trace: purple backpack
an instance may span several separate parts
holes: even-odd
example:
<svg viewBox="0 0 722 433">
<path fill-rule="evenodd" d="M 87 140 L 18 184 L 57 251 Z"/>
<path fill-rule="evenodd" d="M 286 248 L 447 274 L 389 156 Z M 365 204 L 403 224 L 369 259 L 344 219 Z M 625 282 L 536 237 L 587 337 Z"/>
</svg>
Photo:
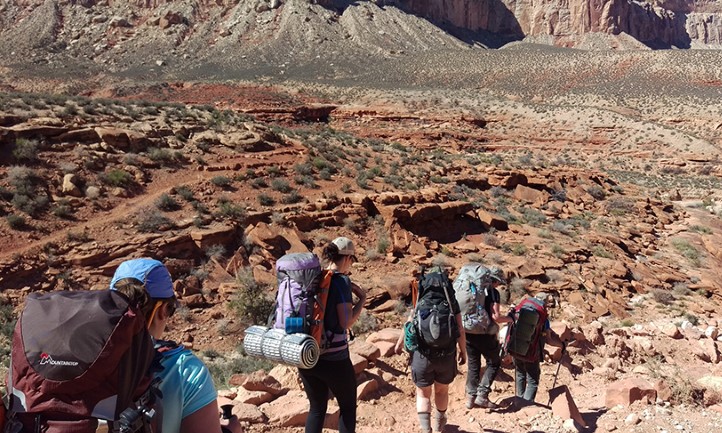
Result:
<svg viewBox="0 0 722 433">
<path fill-rule="evenodd" d="M 324 326 L 325 310 L 333 272 L 322 270 L 318 256 L 310 252 L 303 253 L 292 253 L 285 255 L 279 259 L 276 266 L 278 285 L 275 313 L 272 323 L 273 328 L 284 329 L 287 334 L 304 333 L 313 336 L 322 350 L 335 347 L 334 341 L 345 344 L 345 334 L 333 334 L 325 331 Z"/>
</svg>

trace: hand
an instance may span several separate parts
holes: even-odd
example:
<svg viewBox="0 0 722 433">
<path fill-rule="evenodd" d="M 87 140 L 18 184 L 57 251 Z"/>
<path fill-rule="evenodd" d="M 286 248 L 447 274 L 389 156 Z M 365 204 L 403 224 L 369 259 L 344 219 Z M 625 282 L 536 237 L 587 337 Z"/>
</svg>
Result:
<svg viewBox="0 0 722 433">
<path fill-rule="evenodd" d="M 397 341 L 394 348 L 394 352 L 395 354 L 399 354 L 402 353 L 404 345 L 403 340 L 403 334 L 401 339 L 397 340 Z"/>
<path fill-rule="evenodd" d="M 458 357 L 458 365 L 461 366 L 465 364 L 467 360 L 467 355 L 465 351 L 460 351 Z"/>
<path fill-rule="evenodd" d="M 366 290 L 362 288 L 357 284 L 353 282 L 352 281 L 351 286 L 352 293 L 356 295 L 361 301 L 365 300 L 367 295 Z"/>
</svg>

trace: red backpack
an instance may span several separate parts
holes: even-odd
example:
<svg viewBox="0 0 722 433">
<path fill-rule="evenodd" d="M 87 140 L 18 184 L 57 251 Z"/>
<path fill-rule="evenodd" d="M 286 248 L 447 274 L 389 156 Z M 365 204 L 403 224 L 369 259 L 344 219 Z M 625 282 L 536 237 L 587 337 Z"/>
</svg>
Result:
<svg viewBox="0 0 722 433">
<path fill-rule="evenodd" d="M 31 293 L 17 323 L 13 337 L 8 385 L 9 405 L 6 431 L 19 432 L 70 433 L 95 433 L 99 419 L 110 421 L 111 431 L 129 432 L 148 431 L 154 414 L 155 387 L 151 385 L 152 367 L 156 351 L 142 314 L 125 296 L 115 291 L 89 291 L 56 292 L 47 294 Z"/>
<path fill-rule="evenodd" d="M 511 355 L 516 359 L 528 362 L 539 362 L 542 358 L 542 345 L 543 334 L 548 318 L 548 314 L 542 301 L 535 298 L 527 298 L 520 302 L 515 308 L 514 320 L 507 334 L 504 347 L 506 353 Z"/>
</svg>

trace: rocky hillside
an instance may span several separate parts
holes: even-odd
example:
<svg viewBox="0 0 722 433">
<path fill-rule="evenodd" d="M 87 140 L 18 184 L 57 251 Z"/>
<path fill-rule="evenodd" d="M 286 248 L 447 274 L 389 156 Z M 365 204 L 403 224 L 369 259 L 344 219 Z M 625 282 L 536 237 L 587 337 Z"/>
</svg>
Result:
<svg viewBox="0 0 722 433">
<path fill-rule="evenodd" d="M 719 6 L 716 2 L 674 2 L 642 3 L 625 0 L 554 2 L 493 2 L 402 0 L 395 2 L 325 2 L 311 3 L 301 0 L 246 0 L 238 2 L 207 2 L 189 1 L 173 2 L 43 1 L 9 0 L 0 4 L 0 56 L 5 64 L 61 65 L 71 77 L 76 67 L 95 65 L 129 73 L 170 66 L 177 72 L 188 70 L 210 74 L 213 69 L 243 64 L 249 73 L 264 74 L 269 66 L 276 70 L 292 69 L 296 64 L 346 62 L 360 66 L 374 56 L 392 56 L 414 52 L 459 49 L 481 46 L 498 47 L 507 42 L 521 40 L 568 47 L 599 48 L 719 48 L 722 29 Z"/>
</svg>

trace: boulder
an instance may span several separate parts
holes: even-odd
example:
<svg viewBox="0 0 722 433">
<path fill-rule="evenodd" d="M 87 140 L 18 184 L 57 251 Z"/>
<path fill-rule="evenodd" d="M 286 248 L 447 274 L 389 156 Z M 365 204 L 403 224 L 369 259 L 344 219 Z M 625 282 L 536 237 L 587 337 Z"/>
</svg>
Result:
<svg viewBox="0 0 722 433">
<path fill-rule="evenodd" d="M 266 415 L 256 406 L 252 404 L 242 403 L 235 403 L 232 412 L 237 416 L 238 420 L 242 422 L 257 423 L 265 423 L 268 419 Z"/>
<path fill-rule="evenodd" d="M 299 391 L 296 391 L 281 397 L 261 408 L 268 417 L 271 424 L 283 427 L 303 427 L 309 411 L 309 404 L 305 394 Z M 324 424 L 324 428 L 337 428 L 339 413 L 339 409 L 329 406 Z"/>
<path fill-rule="evenodd" d="M 365 358 L 370 362 L 374 362 L 381 356 L 381 352 L 378 346 L 372 344 L 365 341 L 361 341 L 357 340 L 353 341 L 349 346 L 350 351 L 359 355 Z"/>
<path fill-rule="evenodd" d="M 265 391 L 251 391 L 244 388 L 240 388 L 237 395 L 234 400 L 241 403 L 251 404 L 257 406 L 274 400 L 274 396 L 270 393 Z"/>
<path fill-rule="evenodd" d="M 280 364 L 270 370 L 268 374 L 277 380 L 281 384 L 284 389 L 300 389 L 300 378 L 298 373 L 298 369 Z"/>
<path fill-rule="evenodd" d="M 350 353 L 350 357 L 354 370 L 355 374 L 358 375 L 365 370 L 368 366 L 368 360 L 362 356 L 352 352 Z"/>
<path fill-rule="evenodd" d="M 82 197 L 83 195 L 82 191 L 78 188 L 77 183 L 77 175 L 69 173 L 64 176 L 63 180 L 62 189 L 63 194 L 72 196 L 77 197 Z"/>
<path fill-rule="evenodd" d="M 618 405 L 628 406 L 637 401 L 644 400 L 649 404 L 656 402 L 656 391 L 653 385 L 641 378 L 627 378 L 609 384 L 606 389 L 605 404 L 607 408 L 612 408 Z"/>
<path fill-rule="evenodd" d="M 357 398 L 360 400 L 369 400 L 372 394 L 379 389 L 379 382 L 375 379 L 371 379 L 364 382 L 357 386 Z"/>
<path fill-rule="evenodd" d="M 264 371 L 260 370 L 249 374 L 242 384 L 242 387 L 251 391 L 264 391 L 276 396 L 280 395 L 284 392 L 284 388 L 278 380 Z"/>
<path fill-rule="evenodd" d="M 394 343 L 395 344 L 402 332 L 401 329 L 395 328 L 385 328 L 380 330 L 369 335 L 366 339 L 366 343 L 376 344 L 381 341 Z"/>
</svg>

